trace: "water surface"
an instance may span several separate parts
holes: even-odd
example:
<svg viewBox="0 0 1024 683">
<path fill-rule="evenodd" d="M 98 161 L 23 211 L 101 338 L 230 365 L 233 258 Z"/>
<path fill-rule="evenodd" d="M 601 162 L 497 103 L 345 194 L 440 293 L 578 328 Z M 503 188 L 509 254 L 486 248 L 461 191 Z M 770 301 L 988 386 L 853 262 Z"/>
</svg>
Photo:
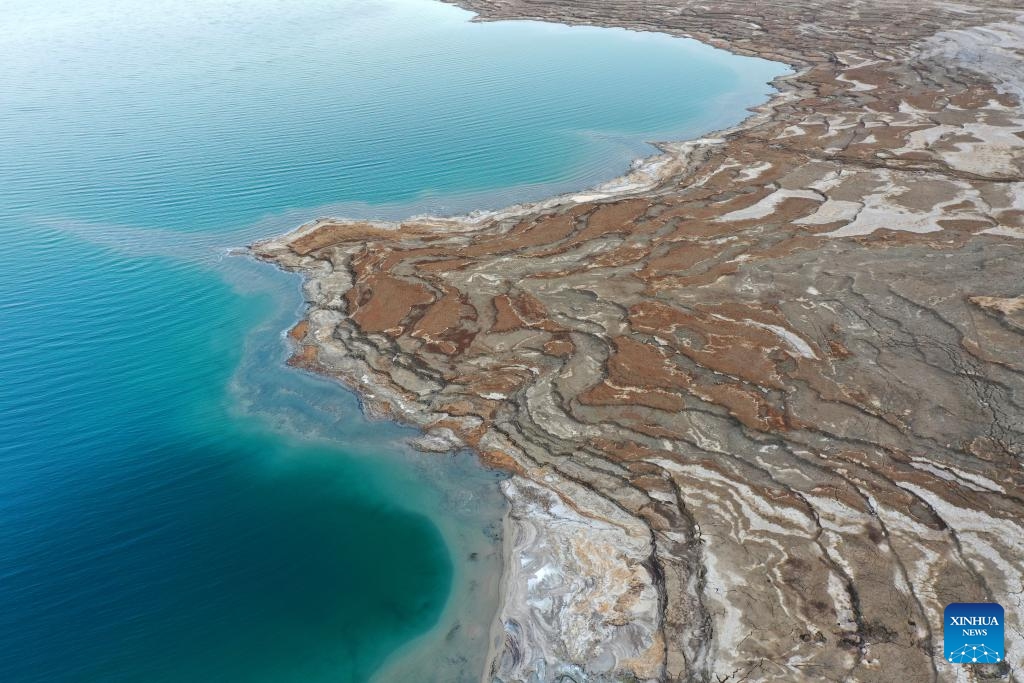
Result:
<svg viewBox="0 0 1024 683">
<path fill-rule="evenodd" d="M 783 69 L 663 35 L 525 22 L 473 23 L 463 10 L 426 0 L 267 1 L 4 0 L 0 8 L 0 238 L 0 664 L 0 681 L 288 682 L 391 680 L 477 680 L 497 596 L 501 502 L 496 479 L 467 456 L 418 456 L 403 445 L 410 431 L 361 417 L 356 400 L 340 386 L 285 368 L 283 331 L 301 310 L 297 279 L 224 251 L 324 214 L 388 217 L 489 207 L 589 185 L 614 176 L 653 139 L 688 137 L 735 123 L 770 91 L 766 83 Z"/>
</svg>

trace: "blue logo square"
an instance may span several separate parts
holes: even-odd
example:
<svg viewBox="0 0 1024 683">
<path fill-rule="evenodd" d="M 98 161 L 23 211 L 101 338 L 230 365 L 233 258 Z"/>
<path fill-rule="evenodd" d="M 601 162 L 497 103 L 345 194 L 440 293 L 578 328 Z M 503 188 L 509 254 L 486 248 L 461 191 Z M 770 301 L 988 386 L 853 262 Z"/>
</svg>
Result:
<svg viewBox="0 0 1024 683">
<path fill-rule="evenodd" d="M 1003 660 L 1005 643 L 1004 638 L 1004 608 L 997 603 L 951 603 L 945 607 L 943 632 L 944 640 L 944 655 L 949 662 L 958 664 L 987 663 L 998 663 Z"/>
</svg>

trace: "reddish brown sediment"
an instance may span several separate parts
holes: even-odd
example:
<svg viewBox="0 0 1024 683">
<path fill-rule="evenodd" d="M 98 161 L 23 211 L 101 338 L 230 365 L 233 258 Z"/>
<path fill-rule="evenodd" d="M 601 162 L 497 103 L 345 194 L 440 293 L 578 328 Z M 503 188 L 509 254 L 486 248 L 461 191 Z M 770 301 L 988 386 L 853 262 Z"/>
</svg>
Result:
<svg viewBox="0 0 1024 683">
<path fill-rule="evenodd" d="M 321 221 L 255 247 L 257 255 L 307 275 L 308 327 L 292 330 L 299 349 L 292 363 L 340 378 L 358 391 L 370 410 L 419 425 L 442 446 L 467 443 L 490 465 L 515 473 L 503 486 L 511 505 L 504 597 L 488 680 L 573 680 L 768 681 L 953 681 L 957 670 L 941 656 L 942 608 L 951 601 L 992 600 L 1007 606 L 1007 663 L 974 669 L 971 675 L 1020 676 L 1024 661 L 1020 606 L 1024 584 L 1024 176 L 1024 42 L 1019 3 L 905 4 L 806 2 L 782 4 L 530 0 L 460 1 L 486 18 L 531 18 L 683 33 L 736 52 L 785 60 L 799 70 L 776 83 L 782 92 L 745 124 L 716 138 L 666 146 L 641 183 L 468 219 L 409 221 L 399 225 Z"/>
<path fill-rule="evenodd" d="M 301 320 L 289 330 L 288 334 L 289 338 L 296 342 L 300 342 L 307 334 L 309 327 L 309 322 L 306 320 Z"/>
</svg>

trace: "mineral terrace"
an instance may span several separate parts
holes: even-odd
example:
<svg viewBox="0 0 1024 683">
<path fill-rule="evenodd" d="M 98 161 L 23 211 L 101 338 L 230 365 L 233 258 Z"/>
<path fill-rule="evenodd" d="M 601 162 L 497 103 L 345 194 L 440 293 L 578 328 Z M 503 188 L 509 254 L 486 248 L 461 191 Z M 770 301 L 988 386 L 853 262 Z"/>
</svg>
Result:
<svg viewBox="0 0 1024 683">
<path fill-rule="evenodd" d="M 370 410 L 421 426 L 438 447 L 469 445 L 489 464 L 508 471 L 507 567 L 488 680 L 507 681 L 1024 681 L 1024 22 L 1024 4 L 1017 2 L 750 1 L 460 0 L 484 19 L 521 18 L 630 27 L 691 36 L 733 51 L 786 61 L 797 71 L 775 83 L 781 92 L 741 127 L 708 139 L 662 145 L 663 153 L 610 187 L 495 214 L 388 224 L 321 220 L 254 247 L 256 255 L 306 275 L 307 317 L 294 331 L 296 365 L 337 377 L 358 390 Z M 943 606 L 954 601 L 1000 601 L 1007 613 L 1007 660 L 999 665 L 954 667 L 941 656 Z"/>
</svg>

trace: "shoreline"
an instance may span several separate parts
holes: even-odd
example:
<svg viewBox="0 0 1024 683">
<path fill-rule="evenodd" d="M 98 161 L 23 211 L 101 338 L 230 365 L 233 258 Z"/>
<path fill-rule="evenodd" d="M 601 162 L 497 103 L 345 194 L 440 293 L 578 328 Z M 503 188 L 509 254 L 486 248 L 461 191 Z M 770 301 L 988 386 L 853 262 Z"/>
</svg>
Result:
<svg viewBox="0 0 1024 683">
<path fill-rule="evenodd" d="M 245 247 L 237 247 L 240 253 L 251 255 L 263 246 L 294 240 L 329 225 L 352 223 L 363 224 L 384 230 L 400 230 L 404 224 L 427 223 L 455 231 L 471 231 L 488 222 L 511 219 L 532 213 L 584 202 L 624 198 L 656 191 L 668 181 L 687 177 L 704 161 L 696 157 L 710 148 L 725 143 L 729 136 L 736 135 L 771 118 L 773 111 L 793 98 L 799 88 L 783 86 L 786 82 L 797 79 L 808 67 L 786 64 L 793 72 L 781 75 L 768 82 L 776 91 L 763 103 L 746 109 L 748 115 L 732 126 L 710 130 L 696 138 L 647 142 L 656 152 L 646 156 L 632 158 L 626 171 L 605 181 L 573 191 L 560 192 L 537 200 L 510 203 L 499 208 L 472 210 L 450 215 L 440 215 L 429 213 L 413 213 L 401 219 L 383 220 L 337 216 L 321 216 L 280 233 L 260 239 Z M 476 15 L 470 21 L 488 21 Z M 459 4 L 451 0 L 438 0 L 450 4 Z M 711 46 L 727 51 L 725 47 Z"/>
<path fill-rule="evenodd" d="M 504 612 L 509 579 L 509 566 L 512 556 L 512 545 L 510 540 L 514 529 L 511 518 L 511 506 L 507 505 L 506 510 L 502 517 L 502 541 L 501 548 L 502 558 L 501 562 L 502 570 L 499 579 L 499 601 L 490 625 L 488 649 L 484 660 L 490 668 L 501 654 L 501 650 L 498 644 L 503 642 L 504 627 L 498 616 Z M 488 683 L 491 676 L 490 671 L 486 668 L 481 672 L 480 679 L 481 683 Z"/>
<path fill-rule="evenodd" d="M 268 398 L 235 393 L 240 417 L 265 423 L 271 417 L 281 417 L 284 421 L 267 427 L 311 448 L 324 449 L 336 455 L 339 449 L 357 461 L 375 461 L 384 467 L 380 476 L 391 482 L 406 482 L 380 500 L 395 503 L 399 509 L 429 520 L 443 540 L 452 564 L 451 591 L 433 626 L 400 645 L 376 670 L 378 675 L 394 671 L 401 672 L 383 680 L 410 680 L 403 665 L 426 661 L 437 668 L 437 681 L 455 674 L 446 658 L 476 649 L 487 640 L 487 635 L 466 627 L 478 613 L 477 604 L 490 604 L 497 593 L 488 576 L 497 572 L 498 551 L 488 536 L 504 515 L 505 501 L 498 490 L 489 491 L 494 476 L 484 471 L 470 453 L 431 455 L 414 448 L 413 435 L 396 420 L 376 427 L 359 405 L 359 395 L 324 374 L 296 373 L 285 365 L 290 353 L 287 331 L 304 309 L 300 277 L 251 258 L 236 262 L 242 269 L 232 279 L 268 278 L 271 284 L 259 287 L 273 296 L 272 314 L 248 330 L 243 356 L 232 382 L 236 391 L 261 393 L 269 386 L 313 402 L 317 409 L 295 404 L 283 413 L 279 405 L 262 403 Z M 268 363 L 292 379 L 263 377 Z M 468 487 L 476 493 L 468 502 L 461 494 Z M 456 596 L 459 586 L 475 586 Z M 337 434 L 338 424 L 344 425 L 344 435 Z"/>
<path fill-rule="evenodd" d="M 258 250 L 295 240 L 331 224 L 351 222 L 387 230 L 399 230 L 403 224 L 418 222 L 428 223 L 456 231 L 472 230 L 489 221 L 510 220 L 532 213 L 588 202 L 628 198 L 648 193 L 674 179 L 687 177 L 706 160 L 712 147 L 725 143 L 726 139 L 771 118 L 778 105 L 793 98 L 798 88 L 782 85 L 799 77 L 802 71 L 793 65 L 786 65 L 793 72 L 776 77 L 768 83 L 776 90 L 766 101 L 747 109 L 748 115 L 734 125 L 710 131 L 695 138 L 647 142 L 658 152 L 632 160 L 626 171 L 596 185 L 554 195 L 541 200 L 515 203 L 496 209 L 471 211 L 455 215 L 412 214 L 400 220 L 348 219 L 341 217 L 318 217 L 275 236 L 260 240 L 244 249 L 252 257 Z M 512 572 L 513 500 L 501 485 L 507 507 L 502 517 L 502 571 L 499 583 L 499 602 L 490 629 L 489 647 L 484 661 L 493 664 L 501 652 L 500 645 L 504 628 L 499 616 L 505 607 L 506 593 Z M 430 439 L 431 433 L 410 416 L 408 408 L 399 413 L 366 400 L 368 391 L 375 391 L 371 384 L 362 385 L 306 366 L 307 371 L 338 381 L 355 395 L 362 409 L 371 420 L 385 420 L 420 428 L 424 438 Z M 295 352 L 289 365 L 305 365 L 300 355 L 306 317 L 300 315 L 292 329 L 281 332 Z M 505 469 L 499 464 L 488 463 L 475 447 L 446 433 L 436 440 L 447 450 L 468 449 L 489 468 Z M 479 679 L 485 683 L 493 679 L 486 669 Z M 436 627 L 415 640 L 428 639 Z M 376 390 L 387 390 L 387 385 L 377 385 Z M 307 277 L 301 270 L 297 270 L 306 283 Z M 257 261 L 269 260 L 255 254 Z M 416 642 L 410 644 L 412 652 L 417 648 Z M 476 14 L 469 20 L 483 20 Z M 712 45 L 720 49 L 728 49 L 719 45 Z"/>
<path fill-rule="evenodd" d="M 644 455 L 644 471 L 659 472 L 658 478 L 642 475 L 643 484 L 627 488 L 629 495 L 623 499 L 613 492 L 624 484 L 614 482 L 623 477 L 636 455 L 609 461 L 596 468 L 534 451 L 532 441 L 541 438 L 541 431 L 532 437 L 485 429 L 490 422 L 509 420 L 501 417 L 514 392 L 516 410 L 526 411 L 533 428 L 546 432 L 539 443 L 581 443 L 602 437 L 601 431 L 570 417 L 528 391 L 493 387 L 477 379 L 478 412 L 456 415 L 423 402 L 441 390 L 430 374 L 421 374 L 386 360 L 393 348 L 387 338 L 404 338 L 407 334 L 433 347 L 438 358 L 449 364 L 463 352 L 457 342 L 416 323 L 365 330 L 365 326 L 342 312 L 347 307 L 340 298 L 371 277 L 369 270 L 354 267 L 352 261 L 366 254 L 366 242 L 388 249 L 401 248 L 402 242 L 454 244 L 453 259 L 482 235 L 492 241 L 508 237 L 530 222 L 585 214 L 593 219 L 604 208 L 632 202 L 649 206 L 654 202 L 670 200 L 674 193 L 702 191 L 729 167 L 724 160 L 735 154 L 732 148 L 763 141 L 757 139 L 758 128 L 783 129 L 774 140 L 806 138 L 808 124 L 801 124 L 792 104 L 813 100 L 816 92 L 806 81 L 818 77 L 829 81 L 838 93 L 821 105 L 834 104 L 841 113 L 852 109 L 846 99 L 881 96 L 886 85 L 871 69 L 899 69 L 902 63 L 919 66 L 925 57 L 915 55 L 921 41 L 906 48 L 910 54 L 894 65 L 866 60 L 852 49 L 833 65 L 834 74 L 816 74 L 827 60 L 808 57 L 799 70 L 774 80 L 779 91 L 739 124 L 720 133 L 720 137 L 659 144 L 662 154 L 647 157 L 634 171 L 593 190 L 568 194 L 490 212 L 478 212 L 452 218 L 412 217 L 398 223 L 319 219 L 276 238 L 256 242 L 251 251 L 259 258 L 305 274 L 304 292 L 311 308 L 306 317 L 310 330 L 303 330 L 293 364 L 340 380 L 359 394 L 368 414 L 419 426 L 450 444 L 464 444 L 476 451 L 487 465 L 514 473 L 503 488 L 508 502 L 500 604 L 494 626 L 492 672 L 483 674 L 485 680 L 495 673 L 500 680 L 519 680 L 529 672 L 557 665 L 562 672 L 602 680 L 626 672 L 641 680 L 663 680 L 669 675 L 682 679 L 702 672 L 742 671 L 757 661 L 757 643 L 737 640 L 745 630 L 740 626 L 750 615 L 756 616 L 756 606 L 716 595 L 715 586 L 744 585 L 753 569 L 746 566 L 727 541 L 716 540 L 716 547 L 700 546 L 701 528 L 714 525 L 707 489 L 726 498 L 759 478 L 758 487 L 776 487 L 802 501 L 787 513 L 784 506 L 776 524 L 780 528 L 793 525 L 791 517 L 804 515 L 801 505 L 812 505 L 817 510 L 809 525 L 833 518 L 841 525 L 841 518 L 862 519 L 853 511 L 865 506 L 854 497 L 841 503 L 849 513 L 815 498 L 796 483 L 782 483 L 776 475 L 739 475 L 736 471 L 711 469 L 699 453 L 721 453 L 720 458 L 743 460 L 741 453 L 715 445 L 722 437 L 681 438 L 671 434 L 667 423 L 659 423 L 666 443 L 675 443 L 661 452 Z M 850 173 L 878 174 L 922 173 L 935 175 L 933 183 L 947 182 L 961 197 L 972 198 L 975 185 L 1021 182 L 1012 170 L 1018 147 L 997 131 L 978 129 L 977 142 L 959 141 L 958 145 L 987 144 L 987 168 L 958 156 L 960 148 L 934 148 L 934 142 L 925 137 L 922 151 L 902 155 L 907 158 L 865 162 L 859 156 L 844 157 L 851 143 L 840 149 L 809 141 L 802 148 L 785 141 L 777 152 L 769 145 L 764 160 L 768 168 L 754 174 L 757 165 L 740 161 L 740 172 L 732 175 L 737 186 L 753 183 L 775 173 L 775 167 L 810 158 L 803 173 L 810 176 L 804 189 L 791 188 L 774 180 L 774 188 L 752 192 L 753 204 L 743 195 L 728 198 L 705 220 L 707 224 L 748 226 L 750 220 L 785 221 L 787 229 L 801 234 L 790 238 L 791 250 L 782 252 L 784 257 L 803 265 L 799 258 L 804 249 L 819 249 L 828 263 L 839 262 L 844 249 L 853 256 L 841 258 L 872 258 L 864 268 L 882 268 L 874 238 L 890 253 L 951 249 L 937 241 L 936 232 L 955 230 L 952 243 L 963 248 L 966 260 L 974 253 L 990 260 L 999 249 L 1017 248 L 1012 239 L 1002 241 L 976 236 L 994 228 L 979 217 L 982 213 L 974 209 L 955 209 L 947 221 L 954 227 L 939 225 L 943 204 L 936 204 L 941 194 L 923 195 L 917 204 L 905 206 L 888 194 L 873 195 L 873 186 L 853 190 L 863 194 L 859 213 L 846 213 L 847 205 L 856 201 L 828 196 L 838 184 L 829 174 L 814 167 L 838 159 L 853 169 Z M 819 626 L 812 627 L 803 645 L 795 645 L 807 651 L 801 657 L 817 657 L 829 671 L 852 670 L 877 657 L 891 658 L 884 642 L 878 642 L 876 627 L 870 624 L 884 624 L 884 629 L 899 633 L 883 605 L 875 604 L 866 596 L 833 585 L 835 579 L 853 586 L 861 579 L 832 544 L 799 551 L 800 540 L 768 534 L 775 546 L 790 547 L 797 553 L 821 554 L 825 559 L 821 596 L 835 605 L 840 636 L 825 624 L 836 617 L 806 617 Z M 830 442 L 843 442 L 837 428 L 828 426 L 828 417 L 818 416 L 818 430 L 833 435 L 823 441 L 807 428 L 808 418 L 792 416 L 790 407 L 777 416 L 770 411 L 776 408 L 756 403 L 762 399 L 743 398 L 741 402 L 707 387 L 692 384 L 673 388 L 679 381 L 642 375 L 639 387 L 657 397 L 657 403 L 642 403 L 645 409 L 664 410 L 667 405 L 677 405 L 674 392 L 681 390 L 731 415 L 728 428 L 717 424 L 712 431 L 762 446 L 759 434 L 781 434 L 783 440 L 799 444 L 785 448 L 787 461 L 813 473 L 816 459 L 834 457 Z M 750 311 L 745 315 L 756 316 L 740 329 L 729 328 L 737 343 L 759 348 L 781 349 L 782 354 L 806 359 L 794 361 L 799 372 L 808 362 L 827 360 L 829 373 L 858 355 L 850 334 L 814 335 L 806 326 L 801 329 L 792 312 L 783 309 L 784 317 L 775 311 Z M 920 597 L 917 586 L 935 582 L 942 571 L 953 571 L 950 567 L 968 567 L 962 581 L 980 581 L 991 599 L 993 586 L 1000 584 L 987 570 L 976 569 L 976 563 L 948 556 L 948 550 L 940 552 L 929 538 L 916 543 L 927 545 L 939 559 L 912 572 L 909 563 L 900 563 L 903 580 L 910 588 L 925 625 L 933 622 L 934 605 Z M 968 450 L 950 456 L 955 479 L 961 487 L 977 486 L 977 481 L 990 481 L 985 459 L 998 461 L 998 443 L 994 446 L 976 436 Z M 871 485 L 880 491 L 892 488 L 927 501 L 932 510 L 943 510 L 943 496 L 933 480 L 919 479 L 921 469 L 900 465 Z M 868 506 L 874 514 L 867 517 L 884 521 L 882 537 L 906 554 L 915 544 L 911 524 L 892 511 L 881 514 L 876 509 L 881 504 L 873 501 Z M 972 106 L 981 111 L 989 128 L 1014 128 L 1019 104 L 965 99 L 957 107 L 966 112 Z M 902 141 L 928 120 L 926 95 L 917 94 L 919 105 L 899 100 L 885 125 L 909 128 Z M 565 326 L 566 318 L 531 313 L 532 304 L 512 304 L 521 329 L 550 330 Z M 575 604 L 591 604 L 617 595 L 635 594 L 632 604 L 610 607 L 615 616 L 609 620 L 575 612 Z M 635 390 L 606 380 L 602 401 L 636 406 Z M 554 613 L 561 632 L 551 633 L 545 620 L 527 606 L 528 596 L 555 601 L 544 613 Z M 572 546 L 574 534 L 608 549 L 607 563 L 595 568 L 586 548 Z M 715 371 L 745 378 L 746 383 L 760 383 L 767 391 L 774 391 L 778 380 L 746 373 L 742 368 L 722 365 Z M 715 280 L 696 276 L 694 287 L 711 287 L 747 265 L 744 260 L 726 262 Z M 893 443 L 878 441 L 875 446 L 892 455 L 897 449 L 916 448 L 914 440 L 919 436 L 911 430 L 898 446 L 896 437 L 884 437 Z M 511 544 L 510 531 L 542 539 L 536 556 Z M 595 642 L 578 634 L 583 623 L 600 633 L 597 644 L 615 651 L 610 660 L 596 656 Z M 721 39 L 693 32 L 692 37 L 737 53 L 764 56 L 775 53 L 744 47 L 740 52 L 731 45 L 713 42 Z M 881 232 L 867 223 L 865 208 L 875 203 L 886 216 L 884 226 L 896 226 Z M 935 629 L 916 626 L 905 636 L 923 652 Z M 976 532 L 958 527 L 946 514 L 942 514 L 946 528 L 955 532 L 957 547 L 972 548 L 967 535 Z M 856 523 L 863 526 L 864 532 L 819 531 L 826 538 L 829 534 L 842 534 L 851 547 L 860 543 L 858 535 L 874 533 L 870 521 Z M 1012 228 L 1017 199 L 1010 193 L 1007 208 L 989 211 Z M 1011 551 L 1001 554 L 1011 560 L 1004 567 L 1006 587 L 1019 572 L 1014 568 L 1021 558 Z M 988 524 L 1005 524 L 1005 519 L 975 503 L 971 513 L 988 516 Z M 600 583 L 597 594 L 589 588 L 572 585 L 573 576 L 588 576 Z M 741 502 L 732 524 L 747 525 L 754 512 Z M 993 273 L 987 289 L 1009 292 L 1013 284 L 1000 285 L 1003 271 Z M 636 450 L 654 448 L 657 439 L 647 439 L 642 431 L 635 431 Z M 780 600 L 805 614 L 800 595 L 787 593 Z M 869 405 L 859 408 L 866 416 L 858 419 L 878 420 L 888 415 Z M 785 660 L 776 663 L 783 673 L 763 680 L 795 680 Z M 722 625 L 711 637 L 693 626 L 706 620 Z M 455 268 L 451 281 L 459 292 L 471 281 Z M 514 566 L 512 555 L 527 559 L 526 565 L 541 567 L 528 577 L 522 566 Z M 931 672 L 945 681 L 953 670 L 931 662 Z M 762 330 L 771 330 L 790 345 L 774 346 Z M 827 237 L 835 233 L 855 236 L 854 246 Z M 553 339 L 570 347 L 588 341 L 573 331 L 571 343 Z M 739 322 L 724 315 L 731 310 L 723 305 L 717 315 L 731 326 Z M 1006 124 L 989 125 L 991 121 L 1004 121 L 991 112 L 1007 109 Z M 876 144 L 880 153 L 897 147 L 894 141 Z M 553 13 L 571 11 L 555 2 L 546 3 Z M 677 584 L 666 584 L 666 568 L 678 575 Z M 911 656 L 904 665 L 907 671 L 922 665 Z M 560 595 L 542 591 L 554 579 Z M 490 268 L 477 274 L 491 286 Z M 764 257 L 748 249 L 745 260 L 758 260 Z M 779 252 L 779 245 L 761 248 L 761 254 Z M 657 509 L 657 516 L 670 520 L 666 525 L 645 511 Z M 800 449 L 809 453 L 823 453 L 805 461 Z M 979 290 L 986 288 L 980 279 L 969 284 Z M 669 343 L 655 335 L 654 342 L 664 348 Z M 983 93 L 988 84 L 967 85 Z M 876 133 L 854 133 L 870 141 Z M 751 414 L 745 402 L 753 400 L 756 408 Z M 636 220 L 626 210 L 624 217 L 615 220 Z M 744 642 L 750 653 L 735 651 Z M 530 501 L 546 500 L 538 509 Z M 802 408 L 804 413 L 814 414 L 814 407 Z M 955 399 L 943 395 L 940 400 L 952 403 Z M 836 642 L 839 644 L 824 648 L 820 643 Z M 368 305 L 358 303 L 356 315 Z M 550 353 L 563 358 L 561 348 Z M 836 178 L 844 177 L 841 163 Z M 772 370 L 778 376 L 792 371 Z M 578 361 L 573 370 L 585 371 Z M 508 638 L 515 644 L 510 655 Z M 721 362 L 707 357 L 700 362 Z M 804 284 L 808 292 L 818 287 Z M 553 384 L 557 376 L 542 381 Z M 734 433 L 738 421 L 742 434 Z M 697 578 L 702 566 L 705 578 Z M 504 632 L 505 644 L 497 642 Z M 544 22 L 546 17 L 528 16 Z M 672 482 L 664 489 L 661 481 Z M 965 435 L 973 432 L 961 426 Z M 531 294 L 536 299 L 543 290 Z M 322 254 L 311 260 L 309 254 Z M 511 488 L 518 494 L 510 495 Z"/>
</svg>

